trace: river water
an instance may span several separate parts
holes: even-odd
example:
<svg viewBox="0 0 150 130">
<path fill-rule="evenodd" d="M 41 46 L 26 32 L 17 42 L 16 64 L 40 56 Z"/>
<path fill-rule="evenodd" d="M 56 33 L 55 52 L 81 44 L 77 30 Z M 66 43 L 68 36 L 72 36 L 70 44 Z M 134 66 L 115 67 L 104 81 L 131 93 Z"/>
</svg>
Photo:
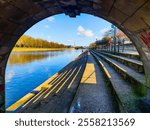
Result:
<svg viewBox="0 0 150 130">
<path fill-rule="evenodd" d="M 65 66 L 71 61 L 75 58 L 80 54 L 81 54 L 81 50 L 67 50 L 63 51 L 56 51 L 36 52 L 12 52 L 12 53 L 9 58 L 9 60 L 7 64 L 6 73 L 5 79 L 6 79 L 6 104 L 6 108 L 12 104 L 31 91 L 42 83 Z"/>
</svg>

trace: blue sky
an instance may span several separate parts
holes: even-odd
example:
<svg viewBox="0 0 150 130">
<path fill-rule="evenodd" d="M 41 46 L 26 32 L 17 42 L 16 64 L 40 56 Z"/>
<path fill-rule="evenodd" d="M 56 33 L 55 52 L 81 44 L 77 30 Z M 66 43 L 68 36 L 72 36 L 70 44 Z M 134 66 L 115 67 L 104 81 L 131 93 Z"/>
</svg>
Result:
<svg viewBox="0 0 150 130">
<path fill-rule="evenodd" d="M 111 23 L 108 22 L 104 20 L 94 16 L 85 14 L 80 14 L 82 15 L 75 17 L 77 18 L 69 18 L 71 17 L 64 15 L 66 14 L 58 14 L 60 15 L 55 15 L 51 17 L 49 17 L 39 22 L 33 26 L 27 31 L 26 30 L 25 34 L 31 36 L 35 38 L 41 38 L 46 40 L 51 41 L 62 43 L 66 45 L 77 45 L 88 46 L 92 41 L 93 43 L 96 39 L 101 39 L 105 31 L 106 31 L 111 28 Z"/>
</svg>

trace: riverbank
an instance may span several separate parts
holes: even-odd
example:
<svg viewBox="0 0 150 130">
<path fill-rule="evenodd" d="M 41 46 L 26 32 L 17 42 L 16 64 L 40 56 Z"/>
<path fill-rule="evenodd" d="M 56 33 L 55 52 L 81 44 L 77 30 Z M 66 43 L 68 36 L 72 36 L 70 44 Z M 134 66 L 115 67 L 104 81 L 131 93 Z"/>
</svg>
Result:
<svg viewBox="0 0 150 130">
<path fill-rule="evenodd" d="M 67 50 L 72 50 L 75 48 L 26 48 L 14 47 L 12 51 L 15 52 L 27 52 L 40 51 L 54 51 Z"/>
</svg>

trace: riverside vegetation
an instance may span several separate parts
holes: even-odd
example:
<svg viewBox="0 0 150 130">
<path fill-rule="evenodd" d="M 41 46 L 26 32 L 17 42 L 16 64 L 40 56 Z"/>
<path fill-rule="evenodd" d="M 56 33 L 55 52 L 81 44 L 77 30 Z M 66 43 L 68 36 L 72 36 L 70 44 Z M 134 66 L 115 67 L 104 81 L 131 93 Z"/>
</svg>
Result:
<svg viewBox="0 0 150 130">
<path fill-rule="evenodd" d="M 17 42 L 13 50 L 14 51 L 44 51 L 59 50 L 63 50 L 67 48 L 69 48 L 63 44 L 62 44 L 55 42 L 49 42 L 49 41 L 38 38 L 34 38 L 26 35 L 22 35 L 24 36 L 21 36 L 19 40 Z"/>
</svg>

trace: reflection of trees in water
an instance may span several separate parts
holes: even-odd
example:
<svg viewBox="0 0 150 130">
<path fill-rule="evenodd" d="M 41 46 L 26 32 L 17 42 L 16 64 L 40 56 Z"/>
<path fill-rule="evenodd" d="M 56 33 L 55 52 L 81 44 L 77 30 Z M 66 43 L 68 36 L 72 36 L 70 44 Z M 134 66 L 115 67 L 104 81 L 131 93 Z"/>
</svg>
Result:
<svg viewBox="0 0 150 130">
<path fill-rule="evenodd" d="M 63 51 L 59 51 L 55 52 L 54 51 L 52 52 L 19 52 L 15 53 L 17 52 L 11 54 L 9 58 L 9 62 L 7 62 L 11 65 L 19 64 L 23 64 L 31 62 L 40 60 L 50 57 L 52 57 L 60 55 L 64 53 Z"/>
</svg>

